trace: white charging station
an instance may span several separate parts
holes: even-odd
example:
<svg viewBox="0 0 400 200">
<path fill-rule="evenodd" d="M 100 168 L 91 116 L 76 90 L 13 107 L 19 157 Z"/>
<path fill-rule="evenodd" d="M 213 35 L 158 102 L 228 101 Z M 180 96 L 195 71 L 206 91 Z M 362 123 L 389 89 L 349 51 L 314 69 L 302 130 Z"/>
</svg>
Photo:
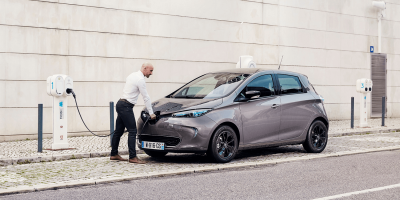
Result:
<svg viewBox="0 0 400 200">
<path fill-rule="evenodd" d="M 66 89 L 73 89 L 73 82 L 72 78 L 66 75 L 56 74 L 47 78 L 47 93 L 49 96 L 53 96 L 53 107 L 52 111 L 53 125 L 53 139 L 52 148 L 53 150 L 60 149 L 68 149 L 69 147 L 67 135 L 67 109 L 68 101 L 67 97 L 73 94 L 67 94 Z"/>
<path fill-rule="evenodd" d="M 368 125 L 367 116 L 368 118 L 367 99 L 367 94 L 372 92 L 372 89 L 373 83 L 371 79 L 362 78 L 364 79 L 358 79 L 356 83 L 356 91 L 360 93 L 360 98 L 361 96 L 360 103 L 360 127 L 367 127 Z"/>
<path fill-rule="evenodd" d="M 253 58 L 252 56 L 244 55 L 246 56 L 241 56 L 239 57 L 239 61 L 236 66 L 236 68 L 255 68 L 257 67 L 255 61 L 254 63 Z"/>
</svg>

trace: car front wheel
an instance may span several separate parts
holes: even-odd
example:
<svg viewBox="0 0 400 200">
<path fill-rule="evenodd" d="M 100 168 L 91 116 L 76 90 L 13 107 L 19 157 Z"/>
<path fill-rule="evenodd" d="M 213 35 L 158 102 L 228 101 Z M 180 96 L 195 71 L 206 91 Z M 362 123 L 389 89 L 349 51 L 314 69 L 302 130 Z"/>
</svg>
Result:
<svg viewBox="0 0 400 200">
<path fill-rule="evenodd" d="M 235 132 L 231 127 L 227 126 L 222 126 L 217 129 L 213 135 L 210 146 L 209 151 L 210 156 L 213 157 L 216 162 L 222 163 L 226 163 L 231 161 L 235 156 L 237 152 L 238 146 L 238 140 Z"/>
<path fill-rule="evenodd" d="M 312 123 L 309 128 L 306 140 L 303 144 L 304 149 L 308 152 L 311 153 L 318 153 L 322 152 L 325 148 L 327 144 L 328 140 L 328 130 L 325 124 L 321 121 L 317 120 Z"/>
</svg>

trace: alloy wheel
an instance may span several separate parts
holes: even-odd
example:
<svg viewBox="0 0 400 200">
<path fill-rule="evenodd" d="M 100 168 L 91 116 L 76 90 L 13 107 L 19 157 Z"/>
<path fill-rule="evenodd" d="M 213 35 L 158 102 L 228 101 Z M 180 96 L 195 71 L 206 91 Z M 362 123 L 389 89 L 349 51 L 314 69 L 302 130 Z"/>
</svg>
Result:
<svg viewBox="0 0 400 200">
<path fill-rule="evenodd" d="M 319 149 L 324 148 L 326 143 L 327 137 L 326 138 L 326 133 L 325 129 L 318 124 L 313 128 L 311 135 L 311 141 L 314 148 Z"/>
<path fill-rule="evenodd" d="M 234 134 L 228 131 L 222 131 L 218 136 L 216 143 L 216 150 L 218 154 L 219 157 L 223 159 L 228 159 L 234 154 L 235 150 L 235 140 L 233 135 Z"/>
</svg>

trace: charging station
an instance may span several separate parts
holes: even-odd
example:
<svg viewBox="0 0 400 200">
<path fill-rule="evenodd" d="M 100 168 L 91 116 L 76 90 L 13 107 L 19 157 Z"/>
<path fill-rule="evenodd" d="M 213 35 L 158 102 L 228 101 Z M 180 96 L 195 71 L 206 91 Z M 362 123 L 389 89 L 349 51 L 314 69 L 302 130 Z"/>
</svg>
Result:
<svg viewBox="0 0 400 200">
<path fill-rule="evenodd" d="M 361 96 L 360 103 L 360 127 L 367 127 L 368 125 L 367 116 L 368 118 L 367 99 L 367 94 L 372 92 L 372 89 L 373 83 L 371 79 L 362 78 L 364 79 L 358 79 L 356 83 L 356 91 L 360 93 L 360 98 Z"/>
<path fill-rule="evenodd" d="M 257 67 L 255 61 L 254 63 L 253 58 L 252 56 L 244 55 L 245 56 L 241 56 L 239 57 L 239 61 L 236 65 L 236 68 L 255 68 Z"/>
<path fill-rule="evenodd" d="M 53 150 L 64 149 L 68 149 L 69 147 L 67 135 L 67 126 L 68 128 L 67 117 L 68 117 L 67 112 L 68 99 L 67 97 L 72 95 L 71 93 L 67 93 L 67 89 L 73 90 L 73 82 L 72 78 L 67 75 L 58 74 L 47 77 L 47 93 L 49 96 L 53 96 L 52 119 L 53 123 L 52 122 L 53 128 L 53 141 L 51 149 Z"/>
</svg>

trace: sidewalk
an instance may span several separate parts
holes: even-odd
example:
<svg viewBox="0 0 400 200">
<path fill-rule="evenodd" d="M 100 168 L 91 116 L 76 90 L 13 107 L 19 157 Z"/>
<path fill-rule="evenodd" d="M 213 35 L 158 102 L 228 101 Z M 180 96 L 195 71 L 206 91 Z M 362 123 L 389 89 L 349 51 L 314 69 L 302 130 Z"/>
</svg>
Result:
<svg viewBox="0 0 400 200">
<path fill-rule="evenodd" d="M 73 159 L 101 157 L 109 156 L 111 150 L 110 143 L 110 138 L 108 137 L 82 136 L 84 137 L 74 137 L 68 138 L 70 147 L 75 149 L 71 150 L 57 151 L 43 150 L 42 154 L 37 152 L 38 145 L 37 140 L 28 140 L 12 142 L 4 142 L 0 143 L 0 149 L 3 149 L 0 153 L 0 166 L 39 162 L 56 161 Z M 355 129 L 350 129 L 350 120 L 330 121 L 329 133 L 329 137 L 335 137 L 347 135 L 368 134 L 372 133 L 400 131 L 400 118 L 389 118 L 385 120 L 386 127 L 381 127 L 381 119 L 373 119 L 369 121 L 370 128 L 357 128 L 359 121 L 355 120 Z M 128 155 L 127 137 L 127 133 L 125 133 L 121 139 L 119 150 L 121 155 Z M 51 147 L 52 139 L 43 139 L 43 149 L 49 148 Z"/>
<path fill-rule="evenodd" d="M 108 157 L 98 157 L 105 156 L 109 153 L 109 138 L 87 137 L 70 138 L 70 145 L 78 149 L 70 151 L 46 151 L 42 153 L 37 153 L 37 141 L 25 141 L 0 143 L 0 149 L 9 149 L 4 153 L 3 163 L 7 165 L 0 168 L 0 196 L 10 194 L 80 186 L 131 180 L 153 177 L 166 176 L 234 169 L 246 167 L 254 167 L 279 164 L 280 163 L 364 153 L 391 150 L 400 152 L 400 119 L 389 119 L 386 127 L 380 127 L 380 120 L 373 120 L 371 128 L 348 130 L 349 121 L 331 121 L 330 134 L 327 147 L 323 152 L 318 154 L 306 153 L 301 145 L 291 145 L 261 149 L 240 151 L 236 157 L 229 163 L 221 164 L 215 163 L 206 156 L 198 154 L 179 154 L 169 153 L 165 158 L 153 158 L 144 154 L 138 155 L 148 163 L 144 165 L 131 164 L 127 162 L 111 162 Z M 46 140 L 45 147 L 50 147 L 51 140 Z M 30 160 L 23 160 L 22 156 L 31 156 Z M 122 149 L 127 149 L 125 142 L 123 142 Z M 73 159 L 81 155 L 82 159 Z M 41 161 L 59 161 L 57 162 L 39 162 Z M 11 164 L 4 161 L 11 160 Z M 37 162 L 29 164 L 22 163 Z M 122 141 L 127 141 L 125 137 Z M 127 158 L 127 154 L 122 157 Z"/>
<path fill-rule="evenodd" d="M 392 151 L 400 152 L 400 132 L 392 132 L 388 133 L 382 133 L 334 137 L 329 138 L 328 145 L 326 149 L 321 153 L 316 154 L 306 153 L 301 145 L 292 145 L 252 150 L 240 151 L 236 157 L 229 163 L 221 164 L 215 163 L 206 156 L 197 154 L 168 154 L 162 158 L 153 158 L 143 154 L 139 156 L 148 163 L 144 165 L 133 164 L 126 162 L 113 162 L 107 157 L 76 159 L 56 162 L 44 162 L 29 164 L 11 165 L 0 167 L 0 196 L 9 194 L 40 191 L 42 190 L 57 189 L 72 187 L 79 187 L 87 185 L 93 185 L 148 178 L 153 177 L 160 177 L 216 171 L 225 170 L 233 170 L 241 168 L 269 166 L 287 162 L 300 161 L 357 154 L 391 150 Z"/>
</svg>

